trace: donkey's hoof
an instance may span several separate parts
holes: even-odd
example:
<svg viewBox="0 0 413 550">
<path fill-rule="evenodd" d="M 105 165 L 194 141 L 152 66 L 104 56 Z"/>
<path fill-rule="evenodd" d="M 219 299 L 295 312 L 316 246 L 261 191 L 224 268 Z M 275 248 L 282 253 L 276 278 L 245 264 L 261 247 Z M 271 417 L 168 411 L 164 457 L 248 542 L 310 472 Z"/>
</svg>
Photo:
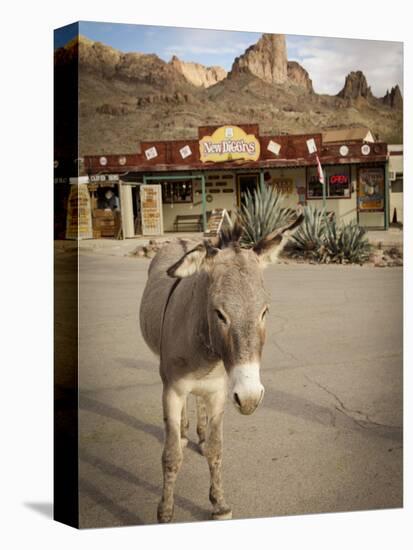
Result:
<svg viewBox="0 0 413 550">
<path fill-rule="evenodd" d="M 199 451 L 201 455 L 205 456 L 205 441 L 200 441 L 198 445 L 199 447 Z"/>
<path fill-rule="evenodd" d="M 166 507 L 161 503 L 158 505 L 157 516 L 158 523 L 168 523 L 172 521 L 173 517 L 173 513 L 174 511 L 172 506 L 172 508 L 168 507 Z"/>
<path fill-rule="evenodd" d="M 181 439 L 181 448 L 183 449 L 187 447 L 188 443 L 188 438 L 184 437 L 182 438 Z"/>
<path fill-rule="evenodd" d="M 212 519 L 215 520 L 227 520 L 232 519 L 232 510 L 229 508 L 223 508 L 225 509 L 220 509 L 212 512 Z"/>
</svg>

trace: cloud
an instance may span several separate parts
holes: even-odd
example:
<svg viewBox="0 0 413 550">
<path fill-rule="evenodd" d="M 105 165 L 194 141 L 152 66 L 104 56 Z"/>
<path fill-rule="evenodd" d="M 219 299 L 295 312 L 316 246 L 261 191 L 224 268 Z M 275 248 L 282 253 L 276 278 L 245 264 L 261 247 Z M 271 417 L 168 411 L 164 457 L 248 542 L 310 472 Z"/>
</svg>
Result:
<svg viewBox="0 0 413 550">
<path fill-rule="evenodd" d="M 289 59 L 298 61 L 309 73 L 313 81 L 315 91 L 319 93 L 336 94 L 343 87 L 346 75 L 351 71 L 362 70 L 375 96 L 383 96 L 389 88 L 397 84 L 402 88 L 403 84 L 403 44 L 399 42 L 313 37 L 288 36 L 287 41 Z"/>
<path fill-rule="evenodd" d="M 215 47 L 206 45 L 190 45 L 186 44 L 174 45 L 169 45 L 163 50 L 166 55 L 189 55 L 206 54 L 211 55 L 234 54 L 235 57 L 239 55 L 250 45 L 243 43 L 239 43 L 231 46 L 219 46 Z"/>
<path fill-rule="evenodd" d="M 187 60 L 198 61 L 197 56 L 214 56 L 215 62 L 224 66 L 232 64 L 233 59 L 243 53 L 250 45 L 255 43 L 261 35 L 257 33 L 248 33 L 233 31 L 220 31 L 201 29 L 174 29 L 174 32 L 168 35 L 168 40 L 163 42 L 162 53 L 167 56 L 177 55 Z"/>
</svg>

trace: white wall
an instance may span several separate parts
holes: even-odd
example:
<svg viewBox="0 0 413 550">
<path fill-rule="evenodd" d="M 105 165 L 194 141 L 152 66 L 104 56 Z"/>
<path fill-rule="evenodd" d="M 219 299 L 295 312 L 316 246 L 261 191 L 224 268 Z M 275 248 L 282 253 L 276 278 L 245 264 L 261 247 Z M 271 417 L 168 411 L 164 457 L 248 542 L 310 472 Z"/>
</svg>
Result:
<svg viewBox="0 0 413 550">
<path fill-rule="evenodd" d="M 357 218 L 357 171 L 355 166 L 351 166 L 351 183 L 354 190 L 351 194 L 350 198 L 342 199 L 326 199 L 327 211 L 334 212 L 337 218 L 347 222 Z M 272 179 L 292 178 L 293 182 L 293 193 L 284 195 L 284 204 L 288 207 L 296 207 L 299 201 L 299 195 L 297 191 L 298 188 L 306 188 L 306 171 L 304 167 L 291 169 L 275 169 L 269 170 Z M 306 204 L 322 209 L 323 207 L 323 199 L 308 199 Z"/>
<path fill-rule="evenodd" d="M 206 172 L 206 194 L 212 197 L 212 201 L 207 203 L 207 210 L 210 211 L 216 208 L 224 208 L 233 213 L 237 207 L 236 174 L 229 171 Z M 174 222 L 177 215 L 194 214 L 202 215 L 202 209 L 201 180 L 194 180 L 194 195 L 193 204 L 185 203 L 163 204 L 164 231 L 174 231 Z M 357 219 L 357 167 L 352 164 L 350 172 L 352 190 L 350 198 L 334 199 L 327 198 L 327 212 L 334 212 L 337 219 L 347 222 Z M 270 173 L 270 179 L 265 180 L 269 183 L 275 179 L 293 179 L 293 192 L 284 194 L 284 205 L 291 208 L 295 208 L 299 202 L 300 197 L 297 190 L 306 187 L 306 171 L 304 167 L 298 168 L 283 168 L 264 170 Z M 369 227 L 384 227 L 384 213 L 366 213 L 361 212 L 359 218 L 360 224 Z M 394 204 L 398 209 L 398 216 L 401 212 L 401 222 L 403 214 L 402 205 L 402 193 L 393 193 L 390 202 L 390 218 L 391 220 Z M 308 199 L 307 204 L 321 209 L 323 205 L 322 199 Z M 216 184 L 226 180 L 227 184 L 224 188 Z M 220 179 L 224 176 L 233 175 L 231 180 Z M 231 189 L 233 193 L 223 193 L 223 189 Z M 212 189 L 220 192 L 211 193 Z M 219 179 L 212 179 L 217 175 Z"/>
<path fill-rule="evenodd" d="M 224 208 L 230 211 L 234 211 L 237 203 L 237 195 L 235 185 L 235 176 L 232 177 L 232 180 L 225 180 L 221 179 L 221 175 L 231 175 L 231 172 L 216 171 L 218 172 L 208 172 L 206 175 L 206 183 L 212 185 L 206 187 L 206 195 L 212 197 L 212 201 L 206 203 L 207 212 L 217 208 Z M 202 205 L 201 180 L 197 179 L 194 182 L 193 204 L 185 203 L 163 204 L 163 211 L 164 231 L 174 231 L 174 223 L 177 215 L 202 214 Z M 226 181 L 226 186 L 222 187 L 215 184 Z M 231 189 L 233 193 L 224 193 L 222 189 Z M 208 176 L 219 176 L 219 180 L 213 180 Z M 212 189 L 218 191 L 215 193 L 210 193 Z"/>
<path fill-rule="evenodd" d="M 269 172 L 271 177 L 265 181 L 270 184 L 275 180 L 279 179 L 292 179 L 293 183 L 292 193 L 283 193 L 283 206 L 290 208 L 296 208 L 299 202 L 299 195 L 297 190 L 300 186 L 305 188 L 306 175 L 305 177 L 305 168 L 290 168 L 286 169 L 276 169 L 264 170 L 264 172 Z"/>
</svg>

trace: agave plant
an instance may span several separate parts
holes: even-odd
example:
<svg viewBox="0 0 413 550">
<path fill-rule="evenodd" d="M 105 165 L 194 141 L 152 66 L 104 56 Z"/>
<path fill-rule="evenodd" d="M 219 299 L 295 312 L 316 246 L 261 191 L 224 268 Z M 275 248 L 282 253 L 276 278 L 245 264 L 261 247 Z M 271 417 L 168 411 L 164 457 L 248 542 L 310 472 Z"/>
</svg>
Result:
<svg viewBox="0 0 413 550">
<path fill-rule="evenodd" d="M 328 220 L 325 226 L 324 242 L 325 254 L 323 261 L 339 263 L 364 263 L 368 258 L 370 253 L 371 247 L 366 236 L 366 231 L 353 220 L 347 224 L 343 223 L 338 225 L 336 220 Z"/>
<path fill-rule="evenodd" d="M 251 246 L 270 233 L 279 227 L 287 224 L 291 219 L 293 215 L 293 211 L 282 206 L 283 199 L 282 195 L 273 187 L 261 182 L 252 193 L 248 189 L 245 196 L 245 201 L 238 210 L 237 214 L 239 222 L 243 228 L 242 244 L 247 247 Z"/>
<path fill-rule="evenodd" d="M 325 230 L 326 218 L 325 210 L 320 210 L 312 206 L 306 206 L 303 211 L 304 215 L 304 220 L 292 237 L 294 248 L 306 253 L 318 261 L 323 251 L 323 239 Z"/>
<path fill-rule="evenodd" d="M 343 253 L 343 258 L 347 261 L 353 263 L 362 263 L 368 259 L 371 251 L 371 246 L 367 238 L 365 229 L 359 226 L 355 221 L 352 221 L 346 225 L 343 225 L 341 231 L 340 245 Z"/>
<path fill-rule="evenodd" d="M 370 252 L 370 245 L 365 234 L 365 230 L 358 225 L 356 221 L 352 221 L 347 224 L 339 224 L 333 216 L 327 214 L 324 209 L 320 210 L 311 206 L 304 207 L 304 218 L 303 222 L 292 237 L 294 248 L 307 256 L 321 263 L 362 263 L 368 259 Z"/>
</svg>

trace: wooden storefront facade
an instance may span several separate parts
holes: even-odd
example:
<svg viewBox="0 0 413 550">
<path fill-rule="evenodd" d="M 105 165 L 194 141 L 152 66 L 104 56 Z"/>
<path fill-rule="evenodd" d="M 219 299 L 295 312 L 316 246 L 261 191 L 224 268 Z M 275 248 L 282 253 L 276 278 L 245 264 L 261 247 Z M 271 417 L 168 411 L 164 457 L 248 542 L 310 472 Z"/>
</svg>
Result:
<svg viewBox="0 0 413 550">
<path fill-rule="evenodd" d="M 260 182 L 274 186 L 283 193 L 285 206 L 293 208 L 300 204 L 310 204 L 322 208 L 324 203 L 328 211 L 334 212 L 338 218 L 345 220 L 356 219 L 364 227 L 387 229 L 389 224 L 389 192 L 387 144 L 382 142 L 368 143 L 361 141 L 351 141 L 336 143 L 323 143 L 322 134 L 283 135 L 279 136 L 260 135 L 258 124 L 240 125 L 203 126 L 198 129 L 198 140 L 142 141 L 136 154 L 115 154 L 86 156 L 81 159 L 78 175 L 87 183 L 91 198 L 94 238 L 108 236 L 109 231 L 99 233 L 96 220 L 105 216 L 97 211 L 119 212 L 121 220 L 118 232 L 110 236 L 132 237 L 144 233 L 145 220 L 141 202 L 143 190 L 150 186 L 159 194 L 152 194 L 149 202 L 159 200 L 160 220 L 153 220 L 155 234 L 172 231 L 203 231 L 206 220 L 214 209 L 224 209 L 233 216 L 242 202 L 244 193 L 252 189 Z M 320 159 L 325 179 L 324 199 L 318 176 L 316 154 Z"/>
</svg>

